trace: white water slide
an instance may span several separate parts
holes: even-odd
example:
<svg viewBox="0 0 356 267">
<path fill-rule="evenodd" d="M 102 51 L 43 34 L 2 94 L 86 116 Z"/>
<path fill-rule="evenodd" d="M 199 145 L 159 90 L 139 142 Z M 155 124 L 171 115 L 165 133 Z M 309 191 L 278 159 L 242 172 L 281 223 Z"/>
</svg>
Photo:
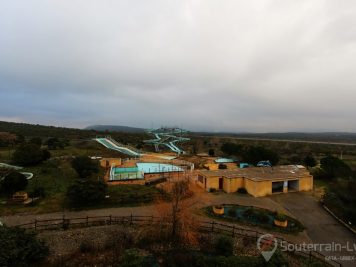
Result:
<svg viewBox="0 0 356 267">
<path fill-rule="evenodd" d="M 114 140 L 110 138 L 95 138 L 95 140 L 106 147 L 106 148 L 114 150 L 119 152 L 130 156 L 137 157 L 141 156 L 142 154 L 138 152 L 133 150 L 133 149 L 120 144 Z"/>
</svg>

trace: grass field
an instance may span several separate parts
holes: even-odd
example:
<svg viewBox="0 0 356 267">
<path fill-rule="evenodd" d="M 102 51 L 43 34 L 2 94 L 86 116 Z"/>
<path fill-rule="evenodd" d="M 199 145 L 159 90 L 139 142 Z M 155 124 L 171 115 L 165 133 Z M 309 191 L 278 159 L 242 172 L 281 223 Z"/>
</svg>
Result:
<svg viewBox="0 0 356 267">
<path fill-rule="evenodd" d="M 23 168 L 21 171 L 34 173 L 34 177 L 29 182 L 25 192 L 31 193 L 37 187 L 43 187 L 45 192 L 45 197 L 33 205 L 26 206 L 18 204 L 6 204 L 6 196 L 0 194 L 0 215 L 5 215 L 17 213 L 35 213 L 33 214 L 61 211 L 67 208 L 65 196 L 67 189 L 74 181 L 77 175 L 71 165 L 71 156 L 85 155 L 90 156 L 99 156 L 106 157 L 119 156 L 116 152 L 108 150 L 94 142 L 85 142 L 69 146 L 64 149 L 51 150 L 52 159 L 49 160 L 36 166 Z M 154 187 L 149 187 L 137 185 L 118 185 L 108 187 L 108 194 L 110 197 L 101 204 L 90 208 L 99 208 L 123 206 L 138 205 L 151 202 L 161 193 Z M 10 162 L 12 150 L 8 149 L 0 149 L 0 162 Z M 101 168 L 97 179 L 102 179 L 105 170 Z M 68 156 L 65 158 L 59 158 L 63 156 Z"/>
</svg>

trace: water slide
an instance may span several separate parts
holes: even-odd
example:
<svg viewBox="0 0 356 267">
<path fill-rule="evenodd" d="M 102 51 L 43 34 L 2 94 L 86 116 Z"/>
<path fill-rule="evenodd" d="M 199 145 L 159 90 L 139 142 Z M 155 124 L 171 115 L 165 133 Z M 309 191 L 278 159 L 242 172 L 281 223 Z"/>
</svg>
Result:
<svg viewBox="0 0 356 267">
<path fill-rule="evenodd" d="M 170 144 L 170 145 L 173 149 L 172 150 L 177 153 L 180 154 L 184 152 L 176 146 L 173 142 L 168 143 Z"/>
<path fill-rule="evenodd" d="M 0 163 L 0 167 L 8 169 L 19 170 L 23 169 L 23 167 L 11 165 L 4 163 Z M 27 172 L 19 172 L 24 175 L 25 175 L 26 179 L 29 180 L 33 178 L 33 173 Z M 0 177 L 0 180 L 4 179 L 4 177 Z"/>
<path fill-rule="evenodd" d="M 166 146 L 171 150 L 175 152 L 177 152 L 174 147 L 173 147 L 171 143 L 164 143 L 165 147 Z"/>
<path fill-rule="evenodd" d="M 171 134 L 165 133 L 160 133 L 150 132 L 154 135 L 155 139 L 146 140 L 144 141 L 145 143 L 154 144 L 156 147 L 156 151 L 158 151 L 157 145 L 164 145 L 174 152 L 180 154 L 184 153 L 184 151 L 179 148 L 174 144 L 177 142 L 187 141 L 191 140 L 189 138 L 181 137 L 176 136 Z M 178 128 L 176 131 L 179 130 Z"/>
<path fill-rule="evenodd" d="M 107 138 L 96 138 L 95 140 L 106 147 L 106 148 L 114 150 L 127 155 L 135 157 L 139 157 L 141 155 L 139 152 L 135 151 L 132 149 L 122 145 L 115 141 L 115 140 Z"/>
</svg>

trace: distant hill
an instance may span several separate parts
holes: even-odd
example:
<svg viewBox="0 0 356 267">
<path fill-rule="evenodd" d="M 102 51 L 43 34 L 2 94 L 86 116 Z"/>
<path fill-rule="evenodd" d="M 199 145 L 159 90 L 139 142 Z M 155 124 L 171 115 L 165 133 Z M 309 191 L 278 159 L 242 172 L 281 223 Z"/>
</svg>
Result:
<svg viewBox="0 0 356 267">
<path fill-rule="evenodd" d="M 94 126 L 89 126 L 84 129 L 87 130 L 94 130 L 102 132 L 106 131 L 113 132 L 132 133 L 144 133 L 145 129 L 143 128 L 130 127 L 126 126 L 108 125 L 92 125 Z"/>
<path fill-rule="evenodd" d="M 328 142 L 333 143 L 331 142 L 344 143 L 356 143 L 356 133 L 338 132 L 329 132 L 309 133 L 297 132 L 275 133 L 226 133 L 222 132 L 218 133 L 211 133 L 206 132 L 202 133 L 195 133 L 196 135 L 209 136 L 232 137 L 244 139 L 257 139 L 264 140 L 262 139 L 269 140 L 267 139 L 274 140 L 282 140 L 299 141 L 322 142 Z"/>
<path fill-rule="evenodd" d="M 97 136 L 104 136 L 103 132 L 101 131 L 85 129 L 80 129 L 60 127 L 40 125 L 36 124 L 20 123 L 0 121 L 0 132 L 7 132 L 18 135 L 23 136 L 27 138 L 36 137 L 40 137 L 44 139 L 51 137 L 64 138 L 69 140 L 80 139 L 91 139 Z M 150 137 L 144 133 L 142 128 L 142 132 L 124 132 L 110 131 L 104 135 L 109 135 L 116 140 L 122 143 L 126 144 L 130 144 L 134 145 L 143 142 L 141 141 Z"/>
</svg>

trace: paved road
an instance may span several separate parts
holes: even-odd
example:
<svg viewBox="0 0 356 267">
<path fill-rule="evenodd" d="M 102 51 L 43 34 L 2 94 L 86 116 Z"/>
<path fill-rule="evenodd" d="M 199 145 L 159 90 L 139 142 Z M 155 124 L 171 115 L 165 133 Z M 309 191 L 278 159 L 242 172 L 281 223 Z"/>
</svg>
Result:
<svg viewBox="0 0 356 267">
<path fill-rule="evenodd" d="M 356 243 L 356 237 L 348 230 L 338 222 L 318 204 L 314 197 L 307 193 L 294 193 L 274 195 L 270 197 L 258 198 L 247 196 L 241 196 L 234 194 L 219 193 L 215 194 L 207 193 L 193 185 L 195 196 L 191 208 L 192 212 L 202 219 L 206 220 L 206 218 L 202 218 L 201 208 L 205 206 L 220 204 L 236 204 L 256 206 L 273 210 L 283 211 L 297 218 L 307 227 L 307 230 L 297 235 L 284 235 L 278 232 L 277 234 L 294 243 L 311 243 L 323 244 L 333 242 L 344 244 L 348 242 L 351 244 Z M 45 214 L 34 215 L 28 214 L 16 215 L 0 217 L 0 221 L 2 221 L 9 225 L 14 225 L 22 223 L 30 222 L 36 219 L 40 220 L 61 217 L 64 213 L 67 218 L 74 217 L 97 216 L 106 215 L 127 216 L 131 214 L 149 215 L 156 214 L 159 212 L 153 204 L 149 206 L 129 207 L 123 207 L 77 211 L 69 211 Z M 333 256 L 337 256 L 356 255 L 349 252 L 332 253 L 322 250 L 323 254 Z M 356 261 L 350 262 L 345 261 L 343 266 L 356 266 Z M 256 229 L 262 231 L 264 229 Z M 251 227 L 241 226 L 247 228 Z"/>
<path fill-rule="evenodd" d="M 310 193 L 294 193 L 274 195 L 268 198 L 284 206 L 289 212 L 295 216 L 306 226 L 308 235 L 315 244 L 329 244 L 333 242 L 345 245 L 348 243 L 352 246 L 356 245 L 356 235 L 342 225 L 326 211 L 322 207 Z M 340 252 L 330 252 L 325 248 L 321 250 L 324 255 L 341 257 L 342 256 L 353 256 L 355 260 L 337 260 L 345 266 L 356 267 L 356 246 L 353 252 L 349 252 L 344 249 Z"/>
<path fill-rule="evenodd" d="M 284 210 L 283 206 L 268 198 L 255 198 L 247 195 L 243 196 L 236 194 L 216 193 L 212 194 L 206 192 L 202 189 L 194 184 L 191 187 L 194 193 L 194 197 L 188 201 L 192 202 L 189 206 L 192 213 L 200 220 L 213 220 L 210 218 L 206 218 L 201 209 L 207 206 L 222 204 L 238 204 L 248 206 L 249 205 L 267 209 L 286 212 L 288 215 L 288 211 Z M 15 225 L 33 222 L 35 219 L 40 220 L 59 218 L 61 218 L 64 214 L 66 218 L 93 216 L 106 216 L 110 215 L 115 216 L 128 216 L 132 213 L 134 215 L 148 215 L 146 216 L 156 215 L 160 212 L 156 205 L 148 205 L 146 206 L 109 208 L 88 210 L 76 211 L 67 211 L 42 214 L 23 214 L 0 217 L 0 220 L 10 226 Z M 310 240 L 305 232 L 294 235 L 279 233 L 273 233 L 282 237 L 291 242 L 296 243 L 308 242 Z M 239 227 L 265 232 L 267 230 L 251 226 L 239 225 Z"/>
</svg>

